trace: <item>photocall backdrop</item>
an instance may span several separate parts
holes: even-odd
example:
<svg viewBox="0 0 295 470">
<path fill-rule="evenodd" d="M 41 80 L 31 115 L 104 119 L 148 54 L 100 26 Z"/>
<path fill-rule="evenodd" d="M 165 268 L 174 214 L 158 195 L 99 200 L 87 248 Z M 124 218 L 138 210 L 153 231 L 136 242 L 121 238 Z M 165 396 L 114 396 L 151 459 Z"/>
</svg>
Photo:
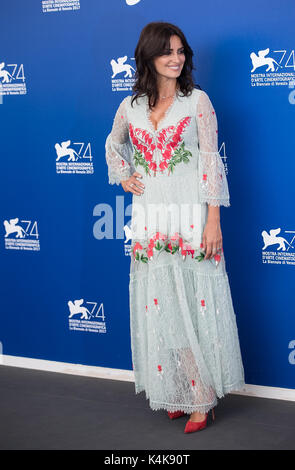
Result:
<svg viewBox="0 0 295 470">
<path fill-rule="evenodd" d="M 194 52 L 194 79 L 208 94 L 216 110 L 219 128 L 219 149 L 228 179 L 231 207 L 221 209 L 223 244 L 238 328 L 247 384 L 294 388 L 295 359 L 294 282 L 295 278 L 294 159 L 294 80 L 295 76 L 294 41 L 294 1 L 285 1 L 283 8 L 272 0 L 256 2 L 173 0 L 71 0 L 65 1 L 1 0 L 0 23 L 1 217 L 1 300 L 0 345 L 5 355 L 119 369 L 132 370 L 129 318 L 129 281 L 130 247 L 129 230 L 132 196 L 119 186 L 109 184 L 105 156 L 105 140 L 111 129 L 116 110 L 123 98 L 132 93 L 135 69 L 134 51 L 142 28 L 151 21 L 166 21 L 178 25 L 184 32 Z"/>
</svg>

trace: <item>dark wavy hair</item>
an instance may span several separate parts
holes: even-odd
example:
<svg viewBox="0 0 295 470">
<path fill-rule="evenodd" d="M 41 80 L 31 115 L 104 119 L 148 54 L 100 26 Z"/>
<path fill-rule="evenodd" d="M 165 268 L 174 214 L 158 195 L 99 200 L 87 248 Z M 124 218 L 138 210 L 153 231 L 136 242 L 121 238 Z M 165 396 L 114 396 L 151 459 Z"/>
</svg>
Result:
<svg viewBox="0 0 295 470">
<path fill-rule="evenodd" d="M 136 68 L 135 77 L 135 83 L 132 89 L 134 93 L 131 104 L 139 97 L 147 95 L 149 99 L 149 108 L 155 106 L 159 97 L 157 85 L 157 72 L 153 62 L 154 58 L 164 54 L 166 49 L 170 50 L 170 36 L 177 35 L 180 39 L 184 48 L 185 60 L 180 76 L 176 78 L 180 90 L 184 96 L 189 96 L 192 92 L 193 88 L 197 88 L 201 89 L 200 85 L 195 85 L 192 75 L 192 71 L 196 68 L 193 65 L 193 52 L 186 39 L 184 34 L 177 26 L 170 23 L 157 21 L 149 23 L 142 29 L 135 51 Z"/>
</svg>

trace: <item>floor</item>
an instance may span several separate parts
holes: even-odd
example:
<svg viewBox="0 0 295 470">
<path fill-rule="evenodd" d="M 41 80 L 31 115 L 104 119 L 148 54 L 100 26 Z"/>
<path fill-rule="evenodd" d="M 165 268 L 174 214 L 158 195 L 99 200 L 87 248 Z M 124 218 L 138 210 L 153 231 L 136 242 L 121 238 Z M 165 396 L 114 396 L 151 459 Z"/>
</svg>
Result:
<svg viewBox="0 0 295 470">
<path fill-rule="evenodd" d="M 7 450 L 56 450 L 102 450 L 161 450 L 165 449 L 182 450 L 188 449 L 205 450 L 295 450 L 295 402 L 251 397 L 229 394 L 219 400 L 215 413 L 216 418 L 213 424 L 210 419 L 206 429 L 195 433 L 185 434 L 184 429 L 188 416 L 173 420 L 169 419 L 165 410 L 154 411 L 150 409 L 144 393 L 135 395 L 133 382 L 109 380 L 5 366 L 0 365 L 0 450 Z"/>
</svg>

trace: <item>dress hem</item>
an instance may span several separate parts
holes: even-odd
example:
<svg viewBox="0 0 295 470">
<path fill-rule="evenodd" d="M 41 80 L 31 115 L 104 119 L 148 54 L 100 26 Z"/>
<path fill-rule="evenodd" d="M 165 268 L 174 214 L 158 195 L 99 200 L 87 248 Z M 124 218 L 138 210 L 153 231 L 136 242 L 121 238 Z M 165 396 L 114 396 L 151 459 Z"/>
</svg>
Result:
<svg viewBox="0 0 295 470">
<path fill-rule="evenodd" d="M 195 412 L 206 413 L 216 406 L 218 402 L 216 398 L 221 398 L 230 392 L 239 390 L 245 387 L 245 381 L 240 381 L 233 384 L 223 387 L 223 392 L 217 394 L 212 402 L 208 404 L 198 405 L 174 404 L 150 400 L 148 394 L 143 386 L 135 386 L 135 395 L 145 391 L 146 399 L 149 400 L 149 406 L 153 411 L 157 411 L 161 409 L 172 412 L 177 411 L 182 411 L 188 414 Z"/>
</svg>

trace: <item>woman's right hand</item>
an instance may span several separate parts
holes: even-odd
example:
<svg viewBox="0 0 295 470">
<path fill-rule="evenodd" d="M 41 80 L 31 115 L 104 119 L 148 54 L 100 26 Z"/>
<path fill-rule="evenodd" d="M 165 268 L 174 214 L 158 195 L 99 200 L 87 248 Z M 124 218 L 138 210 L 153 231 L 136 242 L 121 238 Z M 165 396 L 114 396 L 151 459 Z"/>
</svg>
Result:
<svg viewBox="0 0 295 470">
<path fill-rule="evenodd" d="M 140 188 L 145 188 L 145 185 L 139 181 L 138 180 L 137 178 L 142 178 L 141 174 L 137 172 L 134 172 L 132 176 L 130 176 L 127 180 L 123 180 L 122 179 L 121 184 L 125 192 L 132 192 L 132 193 L 140 196 L 144 191 Z"/>
</svg>

